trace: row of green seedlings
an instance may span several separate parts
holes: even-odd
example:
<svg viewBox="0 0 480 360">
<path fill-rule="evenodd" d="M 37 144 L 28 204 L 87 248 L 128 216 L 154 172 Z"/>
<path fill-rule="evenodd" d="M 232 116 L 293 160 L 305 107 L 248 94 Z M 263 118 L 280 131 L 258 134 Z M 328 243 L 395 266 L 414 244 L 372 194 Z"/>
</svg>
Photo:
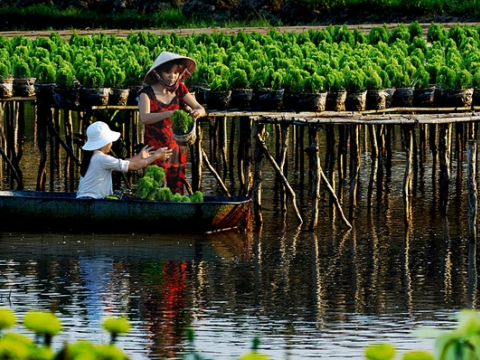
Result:
<svg viewBox="0 0 480 360">
<path fill-rule="evenodd" d="M 200 203 L 204 201 L 203 194 L 200 190 L 195 191 L 192 195 L 183 195 L 179 193 L 173 193 L 169 187 L 164 185 L 165 177 L 164 168 L 157 165 L 150 165 L 145 168 L 144 174 L 138 181 L 135 194 L 139 199 L 152 201 L 156 200 L 158 201 L 181 202 L 189 202 Z"/>
<path fill-rule="evenodd" d="M 174 33 L 161 35 L 142 32 L 123 38 L 101 34 L 80 36 L 74 33 L 68 41 L 64 40 L 56 33 L 33 40 L 21 35 L 10 39 L 0 36 L 0 79 L 13 75 L 17 78 L 36 77 L 38 83 L 55 83 L 60 87 L 75 86 L 75 81 L 85 87 L 111 87 L 116 88 L 140 85 L 144 75 L 160 52 L 166 50 L 189 56 L 197 60 L 198 68 L 188 80 L 187 84 L 204 83 L 213 91 L 231 90 L 235 88 L 280 88 L 293 92 L 334 92 L 343 89 L 354 92 L 364 89 L 381 89 L 391 87 L 424 86 L 435 84 L 440 88 L 462 88 L 470 86 L 480 86 L 479 60 L 479 27 L 475 25 L 454 25 L 448 31 L 443 25 L 431 23 L 425 40 L 424 32 L 417 21 L 408 25 L 401 24 L 391 30 L 385 25 L 372 28 L 368 35 L 356 29 L 351 30 L 345 25 L 330 26 L 324 29 L 307 31 L 300 33 L 280 33 L 273 28 L 268 34 L 238 32 L 235 36 L 221 33 L 181 36 Z"/>
</svg>

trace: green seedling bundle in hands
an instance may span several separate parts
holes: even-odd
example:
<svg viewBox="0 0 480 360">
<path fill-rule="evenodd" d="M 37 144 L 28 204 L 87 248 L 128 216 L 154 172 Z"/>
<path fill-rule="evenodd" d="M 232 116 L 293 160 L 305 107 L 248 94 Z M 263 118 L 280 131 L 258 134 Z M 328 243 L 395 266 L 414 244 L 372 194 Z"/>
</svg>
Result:
<svg viewBox="0 0 480 360">
<path fill-rule="evenodd" d="M 171 116 L 172 126 L 172 130 L 175 134 L 180 135 L 184 135 L 189 133 L 192 131 L 194 124 L 194 120 L 186 111 L 182 110 L 175 110 Z"/>
</svg>

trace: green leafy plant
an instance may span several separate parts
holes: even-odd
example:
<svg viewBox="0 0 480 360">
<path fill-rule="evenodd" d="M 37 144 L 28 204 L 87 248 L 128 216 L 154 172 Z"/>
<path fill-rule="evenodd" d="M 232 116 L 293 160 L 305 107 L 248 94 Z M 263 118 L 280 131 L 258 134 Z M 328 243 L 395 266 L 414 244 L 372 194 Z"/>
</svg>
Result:
<svg viewBox="0 0 480 360">
<path fill-rule="evenodd" d="M 180 135 L 188 134 L 192 131 L 194 124 L 194 120 L 186 111 L 182 110 L 174 110 L 171 117 L 172 126 L 172 130 L 175 134 Z"/>
<path fill-rule="evenodd" d="M 308 93 L 319 93 L 325 91 L 325 77 L 322 76 L 316 73 L 312 73 L 314 74 L 307 76 L 304 78 L 302 86 L 303 92 Z"/>
<path fill-rule="evenodd" d="M 56 72 L 56 78 L 55 83 L 61 88 L 66 89 L 70 88 L 74 85 L 76 80 L 75 76 L 75 72 L 73 67 L 70 63 L 64 62 L 59 67 Z"/>
<path fill-rule="evenodd" d="M 48 84 L 55 83 L 56 79 L 56 70 L 55 65 L 49 62 L 42 62 L 37 65 L 37 66 L 34 71 L 34 77 L 36 78 L 36 82 L 40 84 Z"/>
<path fill-rule="evenodd" d="M 105 74 L 104 86 L 114 88 L 121 88 L 125 84 L 126 74 L 122 67 L 117 64 L 113 62 L 108 62 L 104 72 Z"/>
<path fill-rule="evenodd" d="M 13 77 L 12 72 L 11 66 L 9 61 L 1 61 L 0 64 L 0 79 L 7 79 Z"/>
<path fill-rule="evenodd" d="M 345 77 L 345 88 L 347 92 L 358 93 L 364 90 L 365 90 L 365 75 L 361 69 L 356 69 L 354 70 L 350 70 L 346 71 Z"/>
<path fill-rule="evenodd" d="M 232 89 L 245 89 L 249 88 L 250 85 L 246 71 L 242 69 L 238 68 L 235 68 L 230 74 L 228 79 L 229 83 L 229 87 Z"/>
<path fill-rule="evenodd" d="M 418 67 L 414 75 L 414 79 L 415 87 L 418 89 L 424 89 L 429 87 L 430 85 L 430 75 L 428 71 L 422 66 Z"/>
<path fill-rule="evenodd" d="M 79 71 L 78 76 L 80 82 L 84 87 L 89 88 L 102 88 L 105 83 L 105 75 L 103 69 L 99 67 L 86 67 L 88 68 L 83 68 Z"/>
<path fill-rule="evenodd" d="M 211 92 L 221 92 L 230 90 L 230 85 L 228 79 L 220 75 L 216 75 L 212 80 L 209 87 Z"/>
<path fill-rule="evenodd" d="M 364 73 L 365 73 L 365 77 L 364 81 L 365 87 L 368 90 L 380 90 L 384 87 L 382 78 L 379 73 L 376 69 L 372 67 L 368 67 Z"/>
<path fill-rule="evenodd" d="M 25 60 L 18 58 L 16 58 L 16 60 L 13 65 L 13 74 L 15 78 L 19 79 L 30 78 L 31 76 L 31 70 L 28 64 Z"/>
</svg>

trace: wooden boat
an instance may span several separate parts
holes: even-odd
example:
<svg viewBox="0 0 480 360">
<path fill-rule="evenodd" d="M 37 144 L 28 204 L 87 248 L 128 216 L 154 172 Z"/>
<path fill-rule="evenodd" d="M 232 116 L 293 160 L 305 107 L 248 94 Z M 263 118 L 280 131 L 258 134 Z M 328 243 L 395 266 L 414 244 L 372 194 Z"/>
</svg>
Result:
<svg viewBox="0 0 480 360">
<path fill-rule="evenodd" d="M 76 194 L 71 192 L 11 191 L 0 191 L 0 227 L 4 230 L 51 230 L 90 231 L 114 233 L 119 232 L 166 233 L 201 233 L 219 231 L 246 226 L 250 218 L 251 198 L 244 196 L 204 196 L 204 203 L 190 203 L 132 200 L 82 199 L 76 199 Z"/>
</svg>

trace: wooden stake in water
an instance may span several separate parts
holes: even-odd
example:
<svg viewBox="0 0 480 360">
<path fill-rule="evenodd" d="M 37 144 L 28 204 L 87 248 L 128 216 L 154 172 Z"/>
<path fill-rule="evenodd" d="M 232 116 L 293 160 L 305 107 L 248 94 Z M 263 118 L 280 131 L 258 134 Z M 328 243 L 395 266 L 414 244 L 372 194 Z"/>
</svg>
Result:
<svg viewBox="0 0 480 360">
<path fill-rule="evenodd" d="M 468 221 L 470 240 L 471 243 L 475 243 L 476 239 L 476 228 L 477 206 L 477 196 L 476 173 L 476 157 L 477 145 L 476 140 L 468 140 L 468 166 L 467 170 L 468 200 Z"/>
</svg>

